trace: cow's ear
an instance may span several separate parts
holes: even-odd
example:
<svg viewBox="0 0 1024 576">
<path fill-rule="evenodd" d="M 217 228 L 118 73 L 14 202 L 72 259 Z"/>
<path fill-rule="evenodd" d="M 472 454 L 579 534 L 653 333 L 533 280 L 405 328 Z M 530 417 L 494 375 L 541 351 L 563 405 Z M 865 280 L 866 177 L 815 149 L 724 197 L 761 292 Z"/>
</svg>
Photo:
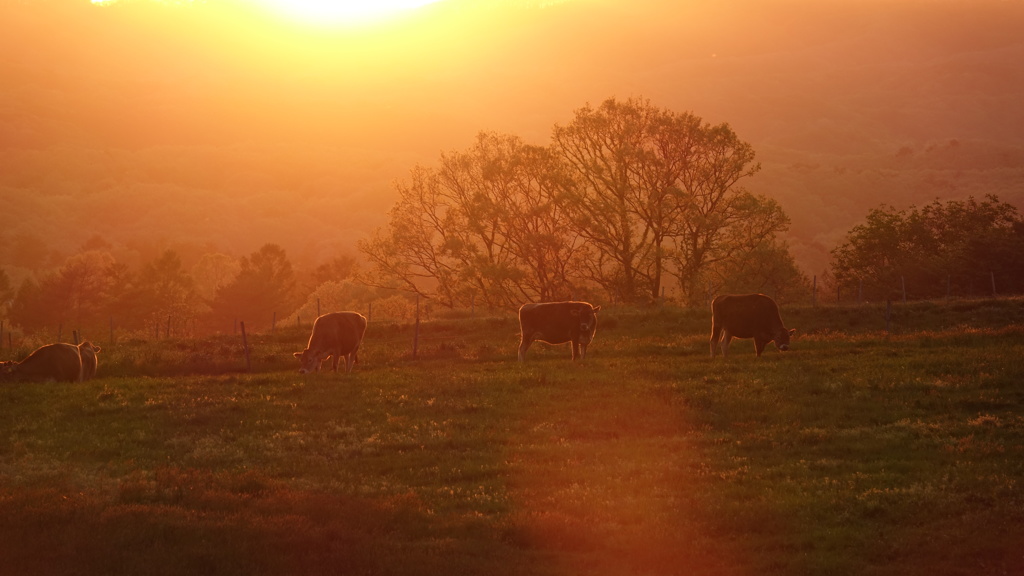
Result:
<svg viewBox="0 0 1024 576">
<path fill-rule="evenodd" d="M 296 352 L 292 354 L 297 358 L 301 358 L 303 354 L 302 352 Z"/>
<path fill-rule="evenodd" d="M 600 311 L 601 307 L 600 305 L 593 307 L 593 312 L 596 313 Z"/>
<path fill-rule="evenodd" d="M 94 346 L 93 348 L 95 353 L 98 353 L 102 351 L 102 348 L 97 346 Z"/>
<path fill-rule="evenodd" d="M 796 331 L 796 329 L 794 328 L 792 329 L 790 329 L 789 332 L 790 336 L 794 335 Z"/>
</svg>

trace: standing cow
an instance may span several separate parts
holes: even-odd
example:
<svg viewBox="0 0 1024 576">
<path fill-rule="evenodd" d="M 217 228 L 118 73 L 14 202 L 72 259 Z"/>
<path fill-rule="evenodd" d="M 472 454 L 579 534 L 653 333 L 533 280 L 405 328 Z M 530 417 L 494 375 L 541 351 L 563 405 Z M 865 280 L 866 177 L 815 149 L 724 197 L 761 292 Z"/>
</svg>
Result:
<svg viewBox="0 0 1024 576">
<path fill-rule="evenodd" d="M 306 349 L 293 355 L 300 360 L 299 374 L 319 372 L 323 361 L 332 356 L 332 369 L 337 372 L 340 359 L 345 358 L 346 372 L 350 372 L 353 366 L 358 360 L 357 352 L 362 340 L 367 324 L 366 318 L 357 312 L 336 312 L 322 315 L 315 320 L 310 338 Z"/>
<path fill-rule="evenodd" d="M 4 378 L 16 381 L 50 381 L 79 382 L 82 378 L 82 361 L 78 347 L 72 344 L 62 343 L 41 346 L 20 362 L 12 363 L 5 367 L 6 373 Z"/>
<path fill-rule="evenodd" d="M 756 354 L 759 357 L 767 344 L 773 341 L 780 351 L 788 351 L 791 337 L 796 330 L 785 328 L 777 304 L 768 296 L 761 294 L 747 294 L 745 295 L 722 295 L 715 298 L 712 303 L 712 330 L 710 342 L 711 358 L 715 357 L 716 349 L 720 344 L 723 357 L 726 356 L 730 341 L 733 337 L 754 339 Z"/>
<path fill-rule="evenodd" d="M 82 380 L 88 380 L 92 378 L 96 375 L 98 364 L 97 354 L 101 351 L 100 347 L 93 344 L 88 341 L 86 341 L 78 345 L 82 366 Z"/>
<path fill-rule="evenodd" d="M 540 303 L 525 304 L 518 310 L 521 329 L 521 341 L 518 353 L 519 362 L 525 361 L 525 353 L 534 340 L 538 340 L 551 344 L 571 343 L 572 355 L 573 360 L 585 358 L 587 348 L 595 336 L 597 324 L 597 313 L 601 308 L 585 302 L 570 301 L 566 302 Z"/>
</svg>

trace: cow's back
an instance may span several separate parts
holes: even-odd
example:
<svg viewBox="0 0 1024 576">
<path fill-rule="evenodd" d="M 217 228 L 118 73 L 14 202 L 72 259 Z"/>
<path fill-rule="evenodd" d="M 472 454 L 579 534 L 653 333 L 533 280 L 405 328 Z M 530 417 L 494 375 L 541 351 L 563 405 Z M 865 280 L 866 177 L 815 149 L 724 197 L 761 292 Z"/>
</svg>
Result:
<svg viewBox="0 0 1024 576">
<path fill-rule="evenodd" d="M 724 295 L 716 297 L 712 303 L 713 324 L 729 331 L 733 336 L 741 338 L 751 338 L 760 333 L 771 332 L 777 328 L 782 328 L 782 320 L 776 303 L 768 296 L 761 294 L 745 294 L 743 295 Z"/>
<path fill-rule="evenodd" d="M 574 329 L 578 332 L 578 321 L 573 318 L 572 310 L 580 304 L 575 302 L 556 302 L 554 303 L 534 303 L 524 304 L 519 311 L 520 324 L 522 332 L 527 335 L 538 334 L 540 339 L 553 344 L 568 342 L 573 336 Z"/>
<path fill-rule="evenodd" d="M 321 316 L 315 321 L 308 348 L 314 350 L 337 349 L 342 354 L 347 354 L 358 348 L 365 332 L 367 321 L 365 317 L 355 312 L 333 312 Z"/>
<path fill-rule="evenodd" d="M 24 381 L 39 381 L 52 380 L 71 382 L 81 381 L 82 375 L 82 362 L 78 347 L 72 344 L 58 343 L 43 346 L 37 349 L 11 369 L 12 379 Z"/>
</svg>

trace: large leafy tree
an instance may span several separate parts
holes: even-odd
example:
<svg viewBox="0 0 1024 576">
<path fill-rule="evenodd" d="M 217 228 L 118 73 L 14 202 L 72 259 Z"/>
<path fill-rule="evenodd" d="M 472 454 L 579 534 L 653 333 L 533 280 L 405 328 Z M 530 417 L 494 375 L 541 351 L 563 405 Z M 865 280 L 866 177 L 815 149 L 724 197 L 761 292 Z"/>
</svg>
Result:
<svg viewBox="0 0 1024 576">
<path fill-rule="evenodd" d="M 507 305 L 527 299 L 548 299 L 569 294 L 574 256 L 581 242 L 570 226 L 567 212 L 559 198 L 565 187 L 558 179 L 564 178 L 556 160 L 546 148 L 526 145 L 516 137 L 482 132 L 471 149 L 442 155 L 439 168 L 415 167 L 409 182 L 398 184 L 399 199 L 392 211 L 390 225 L 359 246 L 375 267 L 377 282 L 432 297 L 449 306 L 474 302 L 491 305 Z"/>
<path fill-rule="evenodd" d="M 109 295 L 113 282 L 114 259 L 109 253 L 98 251 L 87 251 L 68 257 L 58 270 L 44 276 L 37 282 L 31 279 L 26 280 L 19 289 L 11 306 L 11 320 L 30 333 L 45 328 L 54 329 L 61 325 L 84 330 L 95 330 L 106 325 Z"/>
<path fill-rule="evenodd" d="M 775 240 L 778 233 L 788 229 L 788 220 L 776 202 L 747 193 L 738 183 L 759 171 L 751 145 L 742 141 L 727 124 L 711 125 L 690 113 L 677 113 L 652 106 L 648 100 L 632 99 L 622 102 L 610 98 L 598 108 L 584 107 L 570 124 L 554 129 L 554 145 L 571 168 L 576 185 L 571 206 L 578 216 L 576 223 L 594 250 L 595 258 L 589 261 L 591 277 L 617 299 L 630 301 L 659 297 L 668 273 L 676 276 L 684 299 L 694 304 L 702 299 L 710 267 L 726 260 L 745 257 Z"/>
<path fill-rule="evenodd" d="M 990 195 L 980 202 L 974 198 L 944 202 L 938 200 L 921 208 L 913 207 L 901 211 L 888 205 L 871 210 L 863 223 L 850 230 L 845 241 L 832 251 L 832 275 L 843 290 L 863 290 L 866 298 L 893 298 L 899 296 L 905 284 L 909 297 L 923 298 L 943 296 L 948 291 L 960 295 L 992 294 L 991 277 L 995 274 L 1002 291 L 1017 293 L 1024 291 L 1024 221 L 1015 207 Z"/>
<path fill-rule="evenodd" d="M 634 301 L 646 296 L 656 299 L 660 294 L 667 257 L 668 240 L 679 233 L 690 204 L 682 178 L 690 166 L 702 134 L 701 120 L 690 114 L 678 114 L 652 106 L 648 101 L 631 99 L 625 102 L 609 99 L 598 108 L 587 106 L 577 111 L 574 119 L 567 126 L 555 126 L 552 145 L 570 169 L 573 177 L 569 206 L 573 213 L 575 226 L 593 248 L 593 257 L 587 261 L 590 277 L 618 301 Z"/>
<path fill-rule="evenodd" d="M 679 114 L 652 106 L 646 99 L 609 100 L 597 108 L 583 107 L 567 125 L 555 127 L 550 147 L 529 146 L 516 137 L 482 133 L 471 150 L 443 155 L 438 168 L 415 167 L 409 182 L 398 184 L 399 197 L 388 225 L 359 246 L 373 265 L 376 282 L 430 296 L 445 305 L 466 304 L 473 298 L 491 304 L 512 304 L 528 300 L 560 300 L 599 287 L 612 299 L 624 302 L 647 301 L 661 296 L 667 277 L 677 276 L 684 295 L 693 301 L 717 264 L 771 247 L 784 250 L 775 237 L 789 225 L 778 203 L 745 192 L 737 183 L 758 171 L 751 146 L 741 141 L 727 125 L 711 126 L 689 113 Z"/>
<path fill-rule="evenodd" d="M 171 321 L 180 331 L 194 319 L 198 309 L 198 299 L 191 276 L 184 271 L 180 257 L 173 251 L 166 251 L 159 257 L 143 266 L 137 276 L 136 286 L 143 309 L 141 316 L 155 322 Z"/>
<path fill-rule="evenodd" d="M 426 168 L 418 166 L 411 171 L 411 182 L 397 184 L 399 198 L 390 213 L 390 220 L 386 229 L 379 229 L 369 238 L 360 242 L 359 247 L 375 268 L 375 276 L 366 280 L 388 287 L 400 288 L 435 299 L 447 306 L 453 306 L 460 298 L 461 284 L 458 280 L 460 263 L 456 254 L 460 248 L 452 235 L 456 226 L 461 226 L 457 214 L 451 214 L 451 201 L 445 197 L 438 184 L 436 173 Z"/>
<path fill-rule="evenodd" d="M 240 265 L 237 259 L 221 253 L 207 253 L 193 266 L 190 272 L 196 290 L 202 299 L 211 300 L 215 297 L 217 291 L 235 278 L 240 270 Z"/>
<path fill-rule="evenodd" d="M 740 140 L 727 124 L 703 127 L 698 147 L 683 171 L 679 184 L 686 198 L 686 216 L 680 220 L 681 231 L 673 237 L 675 250 L 672 255 L 684 297 L 691 303 L 699 302 L 706 271 L 709 266 L 747 257 L 766 246 L 775 244 L 778 233 L 788 230 L 789 220 L 778 203 L 765 197 L 751 194 L 738 185 L 742 179 L 754 175 L 761 167 L 753 162 L 755 154 L 751 145 Z"/>
<path fill-rule="evenodd" d="M 284 249 L 277 244 L 267 244 L 250 255 L 240 259 L 240 272 L 233 280 L 219 288 L 210 304 L 212 320 L 222 327 L 238 319 L 256 330 L 269 327 L 274 317 L 282 318 L 291 313 L 296 304 L 294 292 L 295 284 L 295 275 L 291 264 Z"/>
</svg>

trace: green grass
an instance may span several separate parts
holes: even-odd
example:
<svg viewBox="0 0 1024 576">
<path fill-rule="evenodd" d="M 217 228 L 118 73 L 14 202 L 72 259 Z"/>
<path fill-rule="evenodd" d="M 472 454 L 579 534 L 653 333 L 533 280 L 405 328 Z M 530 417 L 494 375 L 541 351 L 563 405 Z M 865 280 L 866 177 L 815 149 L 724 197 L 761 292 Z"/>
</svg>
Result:
<svg viewBox="0 0 1024 576">
<path fill-rule="evenodd" d="M 300 376 L 292 354 L 309 336 L 299 331 L 253 338 L 251 374 L 233 337 L 198 342 L 105 344 L 98 379 L 81 384 L 5 384 L 0 392 L 0 572 L 15 574 L 481 574 L 596 575 L 645 574 L 1012 574 L 1024 572 L 1024 355 L 1023 302 L 1011 301 L 896 306 L 892 333 L 884 333 L 884 306 L 783 310 L 785 319 L 801 334 L 788 354 L 770 349 L 758 360 L 749 341 L 734 342 L 729 359 L 709 360 L 707 312 L 666 309 L 606 311 L 586 363 L 571 364 L 567 347 L 533 346 L 525 366 L 515 362 L 517 335 L 514 317 L 446 320 L 424 324 L 417 358 L 412 358 L 410 327 L 371 324 L 355 373 Z"/>
</svg>

